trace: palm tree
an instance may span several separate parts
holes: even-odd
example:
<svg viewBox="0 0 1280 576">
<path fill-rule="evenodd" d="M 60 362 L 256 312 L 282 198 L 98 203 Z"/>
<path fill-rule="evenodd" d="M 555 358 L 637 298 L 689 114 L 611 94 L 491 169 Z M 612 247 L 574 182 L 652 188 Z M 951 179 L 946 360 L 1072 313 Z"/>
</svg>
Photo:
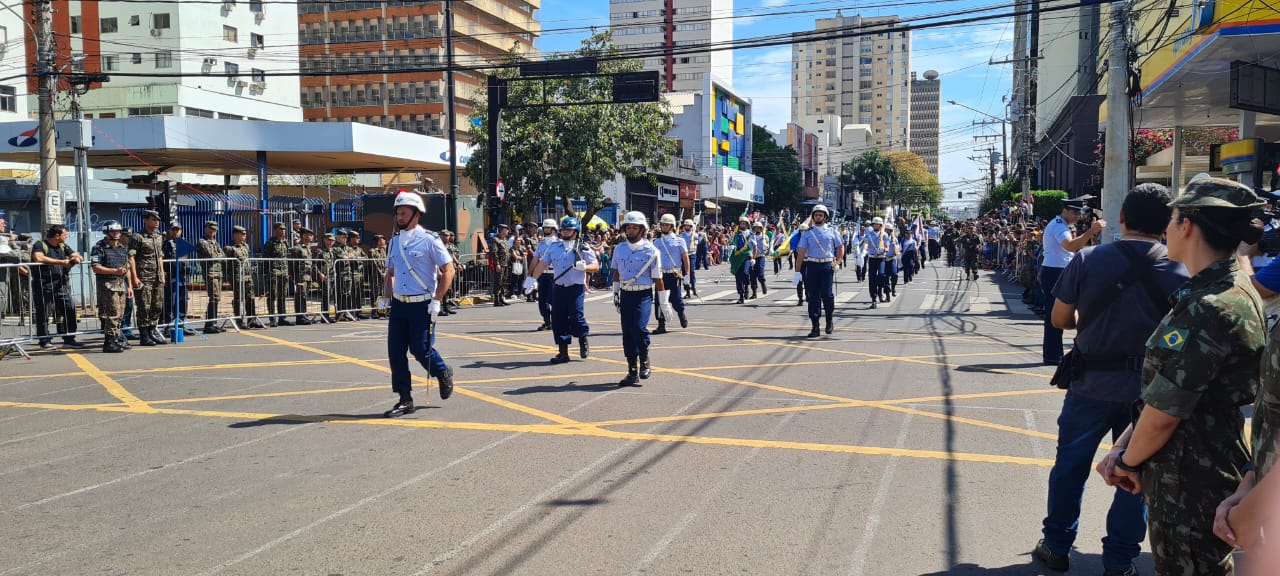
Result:
<svg viewBox="0 0 1280 576">
<path fill-rule="evenodd" d="M 887 193 L 893 185 L 896 178 L 895 170 L 888 158 L 882 155 L 877 148 L 864 153 L 853 160 L 842 165 L 839 179 L 841 186 L 863 192 L 866 203 L 872 206 L 877 206 L 876 202 L 884 199 Z"/>
</svg>

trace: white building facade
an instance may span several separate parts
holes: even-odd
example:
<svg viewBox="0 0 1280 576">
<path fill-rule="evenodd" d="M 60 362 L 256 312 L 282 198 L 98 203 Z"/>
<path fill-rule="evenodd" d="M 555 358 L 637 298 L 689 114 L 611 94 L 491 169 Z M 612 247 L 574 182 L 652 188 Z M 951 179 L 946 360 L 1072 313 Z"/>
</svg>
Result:
<svg viewBox="0 0 1280 576">
<path fill-rule="evenodd" d="M 728 48 L 733 40 L 733 0 L 610 0 L 610 28 L 615 44 L 625 52 L 642 51 L 644 70 L 655 70 L 660 72 L 660 84 L 666 92 L 700 91 L 713 74 L 732 79 L 732 53 Z M 696 46 L 719 47 L 717 51 L 697 51 Z"/>
</svg>

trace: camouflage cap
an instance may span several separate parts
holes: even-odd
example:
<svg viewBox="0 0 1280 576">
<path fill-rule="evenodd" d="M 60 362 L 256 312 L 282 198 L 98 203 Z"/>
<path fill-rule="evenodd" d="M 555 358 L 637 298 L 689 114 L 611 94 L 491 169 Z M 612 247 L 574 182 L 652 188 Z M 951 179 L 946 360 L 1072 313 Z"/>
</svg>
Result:
<svg viewBox="0 0 1280 576">
<path fill-rule="evenodd" d="M 210 228 L 217 229 L 220 227 L 216 221 L 206 221 L 204 224 L 206 228 Z"/>
<path fill-rule="evenodd" d="M 299 235 L 314 235 L 313 231 L 307 228 L 303 227 L 298 230 Z"/>
<path fill-rule="evenodd" d="M 152 218 L 159 220 L 160 216 L 158 212 L 153 210 L 143 210 L 142 215 L 144 220 Z"/>
<path fill-rule="evenodd" d="M 273 225 L 273 229 L 285 229 L 286 225 L 282 222 L 275 222 Z"/>
<path fill-rule="evenodd" d="M 335 238 L 334 234 L 330 233 L 325 233 L 323 236 L 324 239 L 330 240 L 334 240 Z"/>
<path fill-rule="evenodd" d="M 242 226 L 238 225 L 234 225 L 232 228 L 233 233 L 247 233 L 247 229 Z"/>
<path fill-rule="evenodd" d="M 333 233 L 337 236 L 343 236 L 343 237 L 347 236 L 347 231 L 344 229 L 339 228 L 341 229 L 338 229 Z"/>
<path fill-rule="evenodd" d="M 174 221 L 175 222 L 171 222 L 169 226 L 169 230 L 182 230 L 183 228 L 182 224 L 180 222 Z"/>
<path fill-rule="evenodd" d="M 1260 199 L 1250 187 L 1228 179 L 1208 177 L 1195 179 L 1187 185 L 1181 194 L 1168 204 L 1170 207 L 1183 208 L 1210 208 L 1253 209 L 1264 205 L 1265 201 Z"/>
</svg>

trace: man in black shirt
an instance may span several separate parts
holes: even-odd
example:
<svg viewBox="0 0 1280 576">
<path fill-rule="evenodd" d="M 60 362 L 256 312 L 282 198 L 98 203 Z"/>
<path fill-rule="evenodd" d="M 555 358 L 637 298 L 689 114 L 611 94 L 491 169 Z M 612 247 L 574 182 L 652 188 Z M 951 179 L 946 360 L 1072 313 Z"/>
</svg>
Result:
<svg viewBox="0 0 1280 576">
<path fill-rule="evenodd" d="M 43 265 L 33 268 L 34 280 L 33 295 L 36 327 L 40 348 L 52 348 L 52 339 L 48 337 L 48 317 L 51 311 L 54 316 L 59 334 L 63 335 L 65 345 L 72 348 L 84 348 L 73 335 L 77 330 L 76 310 L 70 296 L 68 282 L 69 270 L 82 262 L 82 257 L 66 245 L 67 232 L 64 226 L 52 225 L 42 240 L 35 243 L 32 249 L 32 261 Z"/>
</svg>

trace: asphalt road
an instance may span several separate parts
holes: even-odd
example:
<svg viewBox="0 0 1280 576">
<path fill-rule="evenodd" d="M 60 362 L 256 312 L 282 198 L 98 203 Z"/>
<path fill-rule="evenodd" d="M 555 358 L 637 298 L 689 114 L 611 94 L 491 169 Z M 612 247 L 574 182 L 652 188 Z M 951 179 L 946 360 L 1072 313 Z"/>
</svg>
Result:
<svg viewBox="0 0 1280 576">
<path fill-rule="evenodd" d="M 1028 555 L 1039 536 L 1061 395 L 1047 384 L 1051 369 L 1039 365 L 1040 322 L 1019 301 L 1019 290 L 984 272 L 980 281 L 961 281 L 959 269 L 931 265 L 890 304 L 869 311 L 865 285 L 840 272 L 836 333 L 813 340 L 784 268 L 768 295 L 740 306 L 723 268 L 702 273 L 688 328 L 653 338 L 654 376 L 640 388 L 617 388 L 625 371 L 617 315 L 605 291 L 588 295 L 593 356 L 564 365 L 547 364 L 555 349 L 532 304 L 470 308 L 441 321 L 438 346 L 456 372 L 456 395 L 442 402 L 415 362 L 416 398 L 430 407 L 398 420 L 380 417 L 394 402 L 386 366 L 384 320 L 230 333 L 120 355 L 45 353 L 0 364 L 0 574 L 608 575 L 657 574 L 850 575 L 1041 574 Z M 1109 493 L 1095 477 L 1088 492 L 1073 573 L 1101 573 L 1100 543 Z"/>
</svg>

